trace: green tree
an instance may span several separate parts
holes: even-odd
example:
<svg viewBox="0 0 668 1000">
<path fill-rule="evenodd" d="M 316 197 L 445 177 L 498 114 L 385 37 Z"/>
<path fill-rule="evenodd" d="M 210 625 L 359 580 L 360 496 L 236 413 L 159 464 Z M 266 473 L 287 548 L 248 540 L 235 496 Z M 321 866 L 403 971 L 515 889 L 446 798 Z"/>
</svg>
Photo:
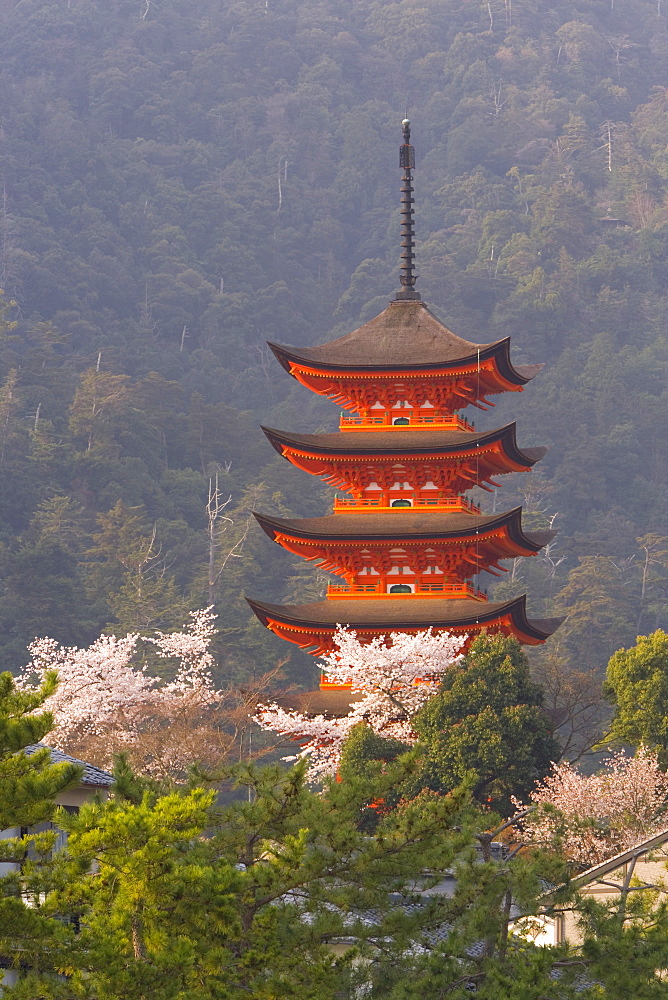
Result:
<svg viewBox="0 0 668 1000">
<path fill-rule="evenodd" d="M 0 564 L 3 574 L 3 586 L 0 598 L 0 625 L 4 634 L 3 657 L 8 667 L 24 660 L 26 646 L 36 638 L 43 636 L 52 628 L 54 638 L 66 644 L 86 644 L 94 638 L 96 631 L 96 614 L 99 610 L 88 597 L 77 562 L 69 551 L 52 537 L 34 543 L 28 538 L 15 554 L 5 550 L 0 552 Z"/>
<path fill-rule="evenodd" d="M 639 550 L 638 566 L 640 577 L 640 611 L 638 617 L 638 625 L 644 617 L 654 618 L 654 624 L 658 624 L 660 619 L 665 612 L 666 594 L 668 587 L 668 538 L 659 534 L 651 532 L 637 539 Z"/>
<path fill-rule="evenodd" d="M 565 586 L 558 593 L 555 599 L 557 606 L 567 617 L 560 631 L 560 636 L 564 641 L 575 663 L 596 669 L 602 669 L 620 641 L 627 641 L 633 634 L 633 625 L 638 612 L 637 597 L 630 588 L 624 585 L 623 575 L 624 567 L 617 564 L 612 558 L 604 556 L 579 556 L 577 565 L 570 570 Z"/>
<path fill-rule="evenodd" d="M 661 629 L 647 636 L 639 636 L 634 647 L 617 651 L 611 658 L 607 668 L 605 690 L 615 709 L 610 734 L 612 738 L 634 746 L 646 746 L 657 750 L 660 767 L 668 770 L 668 635 Z"/>
<path fill-rule="evenodd" d="M 40 742 L 52 727 L 52 715 L 39 710 L 45 699 L 55 690 L 56 673 L 49 674 L 39 690 L 27 692 L 18 690 L 10 673 L 1 673 L 0 678 L 0 830 L 5 831 L 0 842 L 0 926 L 3 936 L 10 933 L 17 961 L 22 950 L 22 942 L 29 941 L 42 947 L 50 937 L 50 923 L 34 908 L 25 905 L 27 885 L 22 878 L 34 864 L 35 853 L 53 847 L 53 835 L 32 836 L 28 828 L 47 822 L 54 814 L 54 800 L 59 793 L 77 783 L 81 774 L 80 768 L 70 763 L 51 764 L 49 748 L 38 749 L 35 753 L 25 754 L 25 748 Z"/>
<path fill-rule="evenodd" d="M 51 713 L 37 711 L 46 699 L 54 692 L 57 681 L 55 673 L 50 673 L 38 691 L 23 691 L 18 689 L 10 673 L 0 673 L 0 830 L 18 826 L 31 826 L 52 816 L 56 795 L 73 784 L 81 774 L 79 768 L 69 764 L 51 765 L 48 749 L 41 749 L 29 755 L 24 754 L 25 748 L 40 742 L 53 726 Z"/>
<path fill-rule="evenodd" d="M 511 796 L 521 799 L 529 793 L 535 783 L 548 773 L 551 763 L 560 758 L 560 747 L 551 734 L 544 706 L 544 696 L 541 688 L 531 680 L 528 659 L 515 639 L 501 636 L 483 637 L 474 640 L 468 654 L 445 675 L 439 692 L 416 716 L 414 722 L 424 754 L 422 768 L 418 780 L 428 787 L 443 791 L 453 789 L 471 772 L 475 774 L 474 795 L 479 802 L 491 804 L 503 812 L 511 811 Z"/>
<path fill-rule="evenodd" d="M 116 620 L 111 627 L 128 631 L 145 631 L 152 628 L 179 627 L 188 611 L 188 604 L 167 570 L 168 558 L 157 536 L 157 525 L 152 526 L 140 508 L 129 508 L 120 499 L 111 510 L 98 516 L 100 531 L 93 536 L 94 545 L 87 554 L 89 558 L 86 568 L 91 594 L 98 598 L 103 596 Z"/>
<path fill-rule="evenodd" d="M 17 901 L 32 924 L 16 934 L 15 925 L 0 924 L 0 958 L 22 967 L 18 984 L 5 990 L 7 1000 L 199 1000 L 354 1000 L 361 994 L 375 1000 L 418 1000 L 423 996 L 465 998 L 473 991 L 484 1000 L 536 1000 L 553 996 L 556 982 L 560 1000 L 663 996 L 661 970 L 668 960 L 667 907 L 637 893 L 609 904 L 580 906 L 569 891 L 564 863 L 544 852 L 501 850 L 499 838 L 512 836 L 513 823 L 471 810 L 464 789 L 445 796 L 427 792 L 380 818 L 373 834 L 359 830 L 360 809 L 371 793 L 382 798 L 407 778 L 414 763 L 403 758 L 372 779 L 350 776 L 314 794 L 305 787 L 302 768 L 233 768 L 239 798 L 227 805 L 215 805 L 215 794 L 200 786 L 172 793 L 149 787 L 121 764 L 111 800 L 86 804 L 77 816 L 61 814 L 58 819 L 69 833 L 67 848 L 42 870 L 39 935 L 34 911 Z M 565 905 L 585 912 L 584 939 L 579 946 L 536 947 L 512 922 L 519 913 L 529 926 Z M 546 881 L 557 887 L 546 895 Z"/>
<path fill-rule="evenodd" d="M 392 892 L 410 892 L 409 887 L 424 870 L 444 871 L 471 840 L 472 817 L 465 792 L 418 801 L 382 821 L 381 830 L 371 837 L 356 829 L 360 805 L 370 792 L 365 781 L 334 783 L 319 796 L 304 785 L 303 769 L 236 769 L 237 783 L 251 796 L 223 807 L 214 806 L 215 793 L 201 788 L 166 795 L 142 788 L 126 774 L 112 801 L 84 805 L 77 816 L 59 816 L 69 835 L 67 851 L 54 866 L 51 889 L 41 907 L 53 919 L 52 935 L 40 954 L 26 946 L 18 956 L 9 934 L 0 932 L 0 953 L 15 960 L 34 956 L 34 966 L 15 990 L 8 990 L 7 997 L 74 997 L 119 1000 L 228 1000 L 250 996 L 260 999 L 335 1000 L 358 951 L 373 948 L 373 938 L 405 940 L 389 904 Z M 44 956 L 49 955 L 52 970 L 68 975 L 67 984 L 42 975 Z M 395 772 L 375 786 L 382 795 L 399 775 Z M 365 912 L 381 914 L 375 927 L 363 918 Z M 345 957 L 337 958 L 335 943 L 342 942 Z"/>
<path fill-rule="evenodd" d="M 8 374 L 6 379 L 0 390 L 0 470 L 6 468 L 10 452 L 16 449 L 16 445 L 21 441 L 20 426 L 17 419 L 17 411 L 20 401 L 18 388 L 19 376 L 16 369 L 12 369 Z"/>
<path fill-rule="evenodd" d="M 115 437 L 119 424 L 127 414 L 131 404 L 130 378 L 125 375 L 116 375 L 94 369 L 90 369 L 82 374 L 80 383 L 75 393 L 70 410 L 69 430 L 73 438 L 85 446 L 86 452 L 94 451 L 107 455 L 115 455 L 120 449 Z"/>
</svg>

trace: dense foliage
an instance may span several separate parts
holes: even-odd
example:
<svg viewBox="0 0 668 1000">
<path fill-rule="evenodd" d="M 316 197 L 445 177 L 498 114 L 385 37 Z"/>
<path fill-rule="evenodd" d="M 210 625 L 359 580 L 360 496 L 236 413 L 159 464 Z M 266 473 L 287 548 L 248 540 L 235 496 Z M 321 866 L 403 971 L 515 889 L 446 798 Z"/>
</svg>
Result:
<svg viewBox="0 0 668 1000">
<path fill-rule="evenodd" d="M 304 786 L 303 764 L 293 769 L 235 767 L 232 772 L 244 794 L 239 800 L 221 808 L 204 786 L 169 792 L 144 783 L 121 764 L 112 798 L 57 817 L 69 834 L 65 848 L 54 855 L 39 849 L 39 836 L 27 838 L 21 874 L 23 899 L 40 902 L 36 908 L 14 898 L 25 920 L 0 925 L 0 962 L 22 972 L 3 994 L 11 1000 L 231 1000 L 252 995 L 260 1000 L 353 1000 L 358 996 L 411 1000 L 427 995 L 464 999 L 474 989 L 483 1000 L 523 1000 L 549 996 L 556 981 L 561 999 L 663 995 L 668 910 L 661 900 L 646 914 L 647 893 L 586 907 L 582 942 L 552 947 L 535 947 L 528 929 L 541 914 L 549 919 L 555 905 L 572 905 L 563 862 L 543 852 L 501 853 L 494 814 L 473 811 L 464 787 L 447 796 L 424 795 L 379 818 L 374 832 L 360 830 L 358 816 L 368 794 L 385 795 L 407 778 L 405 766 L 396 762 L 382 775 L 331 783 L 318 795 Z"/>
<path fill-rule="evenodd" d="M 53 671 L 48 675 L 39 689 L 28 692 L 18 690 L 10 674 L 4 671 L 0 676 L 0 828 L 3 832 L 0 845 L 0 927 L 12 929 L 16 942 L 23 937 L 30 938 L 40 948 L 45 942 L 43 923 L 33 908 L 26 906 L 21 894 L 21 870 L 25 871 L 38 852 L 49 851 L 54 845 L 56 835 L 48 830 L 50 819 L 55 811 L 54 800 L 58 794 L 78 784 L 81 776 L 81 769 L 72 763 L 52 764 L 48 748 L 34 748 L 51 727 L 53 719 L 49 712 L 41 710 L 45 700 L 53 694 L 55 683 Z M 39 831 L 41 823 L 42 832 L 31 838 L 19 837 L 32 825 Z M 0 968 L 0 984 L 3 975 Z"/>
<path fill-rule="evenodd" d="M 503 812 L 511 809 L 511 798 L 528 796 L 537 781 L 542 780 L 561 755 L 561 748 L 552 735 L 545 715 L 543 690 L 531 680 L 528 660 L 515 639 L 499 636 L 476 638 L 469 652 L 444 675 L 438 694 L 425 704 L 412 721 L 424 754 L 418 784 L 444 793 L 460 784 L 469 773 L 474 775 L 473 793 L 480 803 L 491 803 Z"/>
<path fill-rule="evenodd" d="M 16 827 L 33 825 L 48 819 L 52 814 L 54 797 L 77 781 L 80 776 L 79 767 L 64 763 L 51 765 L 48 749 L 33 750 L 53 724 L 53 716 L 47 711 L 40 711 L 45 701 L 54 694 L 55 676 L 52 671 L 45 677 L 40 687 L 27 692 L 18 689 L 9 672 L 0 674 L 0 829 L 5 830 Z M 30 754 L 25 753 L 26 748 L 31 748 Z"/>
<path fill-rule="evenodd" d="M 344 331 L 382 308 L 396 285 L 399 123 L 408 102 L 417 150 L 418 252 L 422 295 L 459 334 L 483 342 L 511 334 L 516 361 L 545 361 L 545 369 L 524 396 L 503 401 L 485 425 L 517 415 L 522 443 L 551 445 L 539 476 L 515 477 L 492 504 L 508 506 L 522 497 L 536 526 L 558 514 L 559 542 L 544 556 L 518 563 L 496 590 L 502 596 L 528 589 L 538 614 L 555 605 L 570 615 L 553 643 L 555 654 L 594 668 L 634 635 L 666 624 L 666 325 L 668 92 L 664 89 L 668 12 L 654 0 L 489 3 L 266 0 L 220 4 L 210 0 L 3 0 L 0 4 L 0 282 L 6 294 L 0 349 L 0 662 L 15 667 L 33 637 L 47 634 L 66 645 L 87 645 L 106 624 L 127 631 L 179 627 L 187 610 L 215 601 L 224 621 L 219 660 L 226 675 L 240 677 L 287 654 L 292 678 L 304 677 L 309 662 L 253 622 L 242 593 L 284 600 L 321 593 L 322 576 L 277 549 L 247 520 L 250 506 L 306 516 L 326 512 L 328 492 L 274 457 L 257 427 L 260 420 L 295 429 L 334 425 L 335 409 L 298 388 L 267 354 L 265 339 L 311 345 Z M 224 511 L 206 501 L 216 471 Z"/>
<path fill-rule="evenodd" d="M 656 750 L 660 767 L 664 770 L 668 769 L 668 634 L 659 630 L 648 636 L 639 636 L 636 645 L 629 649 L 621 649 L 614 654 L 608 665 L 606 677 L 607 693 L 615 708 L 611 735 L 619 741 L 637 746 L 645 746 Z"/>
</svg>

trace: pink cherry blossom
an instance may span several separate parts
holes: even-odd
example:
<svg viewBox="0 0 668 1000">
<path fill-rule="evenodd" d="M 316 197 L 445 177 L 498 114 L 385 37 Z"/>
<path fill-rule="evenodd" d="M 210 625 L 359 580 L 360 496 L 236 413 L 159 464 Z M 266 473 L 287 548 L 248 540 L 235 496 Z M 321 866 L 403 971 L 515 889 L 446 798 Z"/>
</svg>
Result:
<svg viewBox="0 0 668 1000">
<path fill-rule="evenodd" d="M 301 743 L 301 749 L 292 759 L 309 758 L 309 775 L 312 780 L 337 773 L 343 742 L 354 725 L 364 721 L 385 738 L 393 737 L 409 744 L 416 740 L 411 724 L 412 716 L 436 693 L 441 677 L 460 657 L 466 638 L 430 629 L 414 634 L 396 632 L 365 642 L 360 641 L 354 631 L 338 626 L 335 635 L 335 650 L 323 658 L 322 670 L 331 683 L 351 686 L 351 692 L 363 695 L 351 707 L 347 715 L 339 718 L 328 718 L 322 715 L 309 716 L 293 711 L 286 711 L 276 704 L 260 706 L 255 718 L 262 728 L 276 731 Z"/>
<path fill-rule="evenodd" d="M 536 806 L 523 821 L 524 834 L 534 843 L 553 843 L 558 839 L 567 858 L 587 864 L 594 864 L 629 848 L 664 828 L 668 822 L 668 775 L 659 770 L 656 752 L 641 747 L 633 757 L 621 751 L 612 754 L 597 773 L 586 775 L 567 763 L 555 765 L 552 772 L 531 795 L 530 805 Z"/>
</svg>

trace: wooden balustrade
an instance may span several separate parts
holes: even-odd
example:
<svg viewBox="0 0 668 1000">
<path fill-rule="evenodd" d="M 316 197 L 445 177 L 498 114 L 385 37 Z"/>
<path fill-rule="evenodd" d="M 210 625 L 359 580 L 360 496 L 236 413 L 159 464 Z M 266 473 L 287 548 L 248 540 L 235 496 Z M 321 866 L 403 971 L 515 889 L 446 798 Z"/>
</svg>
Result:
<svg viewBox="0 0 668 1000">
<path fill-rule="evenodd" d="M 340 419 L 340 430 L 345 431 L 366 430 L 364 431 L 385 430 L 392 427 L 401 430 L 420 428 L 459 430 L 471 431 L 475 430 L 474 425 L 464 418 L 457 415 L 451 415 L 445 416 L 441 414 L 430 415 L 414 413 L 410 411 L 403 411 L 395 413 L 386 411 L 382 414 L 371 416 L 352 415 L 347 413 L 342 413 Z M 404 424 L 393 423 L 398 419 L 405 420 Z"/>
<path fill-rule="evenodd" d="M 368 598 L 381 599 L 442 598 L 472 599 L 479 601 L 487 601 L 487 595 L 469 583 L 426 583 L 418 584 L 415 593 L 390 593 L 383 589 L 381 582 L 368 584 L 355 584 L 351 585 L 329 584 L 327 590 L 327 599 Z M 387 582 L 385 586 L 391 586 L 395 584 Z"/>
<path fill-rule="evenodd" d="M 427 508 L 435 510 L 463 511 L 477 514 L 481 512 L 480 507 L 465 497 L 436 497 L 432 498 L 412 498 L 412 509 L 423 509 Z M 405 511 L 411 507 L 394 508 L 382 498 L 338 498 L 334 499 L 334 510 L 350 510 L 354 508 L 362 510 L 400 510 Z"/>
</svg>

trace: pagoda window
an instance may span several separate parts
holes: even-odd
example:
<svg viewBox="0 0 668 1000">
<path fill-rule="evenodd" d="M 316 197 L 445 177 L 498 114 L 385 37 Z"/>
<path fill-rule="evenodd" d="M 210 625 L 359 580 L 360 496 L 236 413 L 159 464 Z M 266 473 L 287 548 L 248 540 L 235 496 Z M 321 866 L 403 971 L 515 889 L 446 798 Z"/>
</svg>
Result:
<svg viewBox="0 0 668 1000">
<path fill-rule="evenodd" d="M 392 425 L 406 425 L 410 423 L 410 413 L 405 413 L 405 412 L 398 415 L 392 415 Z M 391 410 L 412 410 L 412 405 L 403 399 L 394 403 Z"/>
<path fill-rule="evenodd" d="M 414 593 L 414 585 L 403 583 L 398 584 L 392 584 L 388 589 L 388 593 L 393 594 L 401 594 Z"/>
<path fill-rule="evenodd" d="M 390 506 L 393 508 L 409 508 L 413 506 L 413 502 L 412 499 L 404 498 L 401 498 L 392 500 Z"/>
</svg>

